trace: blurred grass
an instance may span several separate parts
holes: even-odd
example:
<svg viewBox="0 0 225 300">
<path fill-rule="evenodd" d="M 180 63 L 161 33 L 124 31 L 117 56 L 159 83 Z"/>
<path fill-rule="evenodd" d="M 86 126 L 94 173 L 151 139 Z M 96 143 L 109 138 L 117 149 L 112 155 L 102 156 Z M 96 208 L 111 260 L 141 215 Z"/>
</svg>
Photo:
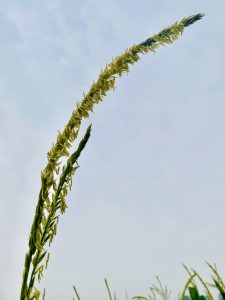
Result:
<svg viewBox="0 0 225 300">
<path fill-rule="evenodd" d="M 217 300 L 225 300 L 225 286 L 223 281 L 217 270 L 216 265 L 212 266 L 210 263 L 206 262 L 212 271 L 214 276 L 211 275 L 213 283 L 209 283 L 205 282 L 199 274 L 193 269 L 191 269 L 193 273 L 184 265 L 183 265 L 187 272 L 189 277 L 184 287 L 182 292 L 178 296 L 178 300 L 216 300 L 212 295 L 208 287 L 218 290 L 218 296 Z M 155 276 L 158 282 L 158 286 L 153 284 L 151 287 L 149 287 L 150 294 L 146 296 L 135 296 L 129 299 L 126 292 L 126 300 L 134 299 L 137 300 L 160 300 L 158 299 L 166 300 L 170 299 L 171 292 L 168 292 L 167 287 L 163 288 L 162 284 L 160 281 L 158 276 Z M 109 300 L 118 300 L 114 291 L 113 297 L 108 284 L 107 279 L 105 279 L 105 283 Z M 204 294 L 199 293 L 199 287 L 195 282 L 194 278 L 199 280 L 201 284 L 204 288 Z M 73 286 L 77 300 L 81 300 L 81 299 L 75 286 Z"/>
</svg>

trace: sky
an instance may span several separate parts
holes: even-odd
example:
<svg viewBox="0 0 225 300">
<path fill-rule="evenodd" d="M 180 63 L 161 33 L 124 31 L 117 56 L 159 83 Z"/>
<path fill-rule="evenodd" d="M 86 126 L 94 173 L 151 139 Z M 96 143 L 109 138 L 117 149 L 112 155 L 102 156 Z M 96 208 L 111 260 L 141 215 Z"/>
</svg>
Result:
<svg viewBox="0 0 225 300">
<path fill-rule="evenodd" d="M 0 300 L 19 299 L 25 253 L 28 249 L 28 239 L 40 188 L 40 174 L 47 164 L 47 153 L 56 139 L 58 129 L 62 131 L 77 103 L 89 89 L 107 63 L 130 47 L 157 33 L 163 28 L 190 15 L 203 12 L 206 17 L 185 29 L 180 39 L 172 44 L 158 49 L 156 53 L 143 55 L 141 60 L 130 68 L 130 73 L 116 80 L 116 91 L 108 93 L 103 102 L 95 107 L 89 119 L 83 121 L 79 139 L 83 136 L 88 124 L 93 123 L 91 136 L 79 160 L 80 167 L 74 176 L 72 189 L 67 198 L 68 209 L 60 218 L 56 237 L 51 245 L 49 266 L 38 288 L 46 288 L 46 299 L 62 300 L 75 298 L 72 286 L 76 286 L 82 300 L 95 299 L 101 300 L 108 299 L 104 278 L 106 278 L 112 291 L 116 291 L 118 299 L 125 299 L 125 290 L 129 297 L 149 294 L 149 287 L 157 283 L 156 275 L 171 292 L 171 299 L 177 298 L 189 277 L 182 264 L 197 271 L 205 281 L 211 282 L 211 272 L 205 261 L 216 265 L 221 276 L 225 277 L 225 237 L 223 233 L 225 226 L 225 157 L 224 78 L 225 74 L 224 1 L 198 0 L 151 1 L 89 0 L 76 1 L 72 0 L 24 1 L 0 0 L 0 7 L 0 234 L 1 238 L 0 263 Z M 76 149 L 78 139 L 70 150 Z"/>
</svg>

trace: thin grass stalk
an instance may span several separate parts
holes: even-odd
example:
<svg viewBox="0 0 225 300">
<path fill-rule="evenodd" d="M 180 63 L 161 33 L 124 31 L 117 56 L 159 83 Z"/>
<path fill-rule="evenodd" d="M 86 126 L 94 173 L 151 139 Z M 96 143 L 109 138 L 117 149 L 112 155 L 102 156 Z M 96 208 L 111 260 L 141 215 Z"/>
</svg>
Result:
<svg viewBox="0 0 225 300">
<path fill-rule="evenodd" d="M 135 296 L 133 297 L 132 298 L 132 299 L 143 300 L 149 300 L 149 299 L 143 296 Z"/>
<path fill-rule="evenodd" d="M 109 297 L 110 300 L 113 300 L 109 286 L 106 278 L 105 277 L 105 282 L 108 293 Z"/>
<path fill-rule="evenodd" d="M 214 266 L 216 267 L 212 268 L 214 267 L 206 261 L 206 262 L 211 269 L 217 277 L 218 279 L 218 280 L 224 289 L 225 289 L 225 285 L 222 279 L 218 273 L 217 270 L 215 263 Z"/>
<path fill-rule="evenodd" d="M 193 273 L 194 271 L 201 282 L 202 284 L 205 288 L 208 296 L 210 300 L 213 300 L 213 297 L 208 288 L 206 284 L 201 277 L 196 271 L 192 269 L 193 271 Z"/>
<path fill-rule="evenodd" d="M 183 264 L 182 264 L 186 270 L 190 277 L 191 275 L 192 277 L 192 275 L 187 266 Z M 197 286 L 193 278 L 192 283 L 192 285 L 197 288 Z"/>
<path fill-rule="evenodd" d="M 167 286 L 165 286 L 165 291 L 160 280 L 158 276 L 156 276 L 157 282 L 158 280 L 159 286 L 161 288 L 159 288 L 155 285 L 153 285 L 150 289 L 154 296 L 153 290 L 154 291 L 155 291 L 163 298 L 161 299 L 167 300 L 169 299 L 170 293 L 170 291 L 168 294 Z"/>
<path fill-rule="evenodd" d="M 77 290 L 75 286 L 73 286 L 73 288 L 75 292 L 77 299 L 78 300 L 80 300 L 80 297 Z"/>
<path fill-rule="evenodd" d="M 189 285 L 192 281 L 192 279 L 198 274 L 194 273 L 188 280 L 187 283 L 186 283 L 181 296 L 180 300 L 184 300 L 185 293 Z"/>
</svg>

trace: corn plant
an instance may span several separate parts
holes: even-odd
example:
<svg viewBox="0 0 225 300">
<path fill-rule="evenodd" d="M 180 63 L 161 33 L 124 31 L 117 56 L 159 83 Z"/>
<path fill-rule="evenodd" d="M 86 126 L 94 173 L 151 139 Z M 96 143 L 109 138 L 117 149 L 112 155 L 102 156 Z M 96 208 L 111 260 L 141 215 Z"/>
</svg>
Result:
<svg viewBox="0 0 225 300">
<path fill-rule="evenodd" d="M 186 270 L 190 276 L 181 294 L 181 297 L 178 293 L 178 300 L 213 300 L 213 297 L 208 287 L 215 288 L 219 292 L 218 296 L 218 300 L 225 300 L 225 285 L 217 270 L 216 265 L 212 266 L 211 264 L 207 262 L 208 265 L 213 272 L 215 277 L 211 276 L 213 280 L 214 284 L 204 282 L 203 278 L 192 268 L 193 275 L 189 270 L 183 263 L 183 265 Z M 150 294 L 147 296 L 135 296 L 130 299 L 136 300 L 156 300 L 160 299 L 165 300 L 170 300 L 171 291 L 169 293 L 167 287 L 163 288 L 163 286 L 158 276 L 156 276 L 159 286 L 153 284 L 150 288 L 149 286 Z M 117 300 L 115 291 L 112 298 L 112 294 L 107 281 L 105 278 L 105 283 L 107 290 L 108 295 L 110 300 Z M 198 287 L 194 280 L 194 276 L 198 279 L 205 288 L 204 294 L 200 294 Z M 77 300 L 81 299 L 75 286 L 73 286 L 77 299 Z M 126 300 L 129 299 L 126 292 Z M 185 294 L 188 289 L 189 295 Z"/>
<path fill-rule="evenodd" d="M 182 292 L 178 297 L 179 300 L 213 300 L 213 297 L 209 287 L 214 288 L 219 292 L 218 297 L 219 300 L 225 300 L 225 285 L 217 270 L 216 264 L 213 267 L 210 263 L 206 262 L 210 268 L 213 272 L 215 277 L 211 276 L 213 280 L 213 284 L 205 282 L 199 274 L 192 268 L 193 273 L 191 273 L 187 267 L 183 264 L 184 267 L 190 276 L 187 281 Z M 156 276 L 157 280 L 159 283 L 159 288 L 155 285 L 149 288 L 151 293 L 151 294 L 146 297 L 144 296 L 138 296 L 132 297 L 132 299 L 141 300 L 155 300 L 158 298 L 155 296 L 159 295 L 162 300 L 168 300 L 170 295 L 170 291 L 169 294 L 166 286 L 164 290 L 158 276 Z M 198 279 L 205 289 L 203 294 L 201 295 L 198 287 L 194 280 L 195 276 Z M 189 295 L 185 292 L 188 291 Z"/>
<path fill-rule="evenodd" d="M 77 103 L 71 117 L 62 132 L 58 132 L 57 138 L 55 143 L 47 154 L 48 163 L 41 173 L 41 185 L 34 217 L 29 237 L 28 250 L 25 256 L 24 268 L 22 278 L 22 283 L 20 295 L 20 300 L 26 300 L 39 299 L 41 295 L 40 291 L 34 286 L 37 279 L 39 283 L 43 276 L 43 271 L 47 268 L 49 260 L 49 248 L 57 231 L 57 227 L 60 214 L 64 214 L 67 207 L 65 199 L 68 193 L 68 187 L 71 191 L 72 181 L 72 177 L 78 168 L 78 159 L 90 137 L 91 131 L 91 125 L 89 125 L 83 138 L 80 142 L 77 149 L 71 155 L 68 151 L 74 141 L 77 137 L 80 129 L 82 118 L 89 118 L 89 113 L 93 111 L 94 105 L 100 103 L 109 90 L 115 90 L 115 82 L 117 77 L 129 72 L 129 66 L 139 61 L 140 55 L 155 51 L 159 46 L 164 45 L 171 44 L 181 36 L 185 28 L 191 25 L 202 18 L 204 14 L 197 14 L 182 19 L 181 21 L 165 28 L 157 34 L 147 39 L 143 43 L 135 44 L 126 50 L 123 54 L 118 56 L 109 63 L 101 73 L 97 81 L 93 83 L 88 93 L 84 95 L 83 99 Z M 60 166 L 62 157 L 68 157 L 67 161 L 64 166 Z M 45 289 L 42 296 L 45 298 Z M 78 293 L 74 287 L 77 296 L 79 297 Z M 112 300 L 110 292 L 109 295 Z"/>
</svg>

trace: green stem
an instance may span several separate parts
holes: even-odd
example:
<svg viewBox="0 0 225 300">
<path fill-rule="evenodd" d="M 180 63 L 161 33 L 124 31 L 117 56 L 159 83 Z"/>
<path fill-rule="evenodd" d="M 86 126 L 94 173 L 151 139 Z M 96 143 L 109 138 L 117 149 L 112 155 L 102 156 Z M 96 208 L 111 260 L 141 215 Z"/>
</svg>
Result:
<svg viewBox="0 0 225 300">
<path fill-rule="evenodd" d="M 32 259 L 32 257 L 34 254 L 36 250 L 36 247 L 35 242 L 33 238 L 33 234 L 32 233 L 34 232 L 38 225 L 38 217 L 40 213 L 40 209 L 42 202 L 42 187 L 39 193 L 39 197 L 38 202 L 35 213 L 35 217 L 32 225 L 29 242 L 29 249 L 27 253 L 26 252 L 24 270 L 22 284 L 20 296 L 20 300 L 24 300 L 26 295 L 27 295 L 27 283 L 30 267 Z"/>
<path fill-rule="evenodd" d="M 46 235 L 48 232 L 49 226 L 53 216 L 56 211 L 56 207 L 58 199 L 63 187 L 67 176 L 71 171 L 73 166 L 79 157 L 86 144 L 90 137 L 91 129 L 91 125 L 89 125 L 87 129 L 84 137 L 79 144 L 78 148 L 77 149 L 70 157 L 67 162 L 64 172 L 61 174 L 55 196 L 51 204 L 51 209 L 48 216 L 41 239 L 41 245 L 44 246 L 47 241 L 45 241 Z M 30 281 L 28 287 L 27 292 L 28 296 L 32 288 L 34 282 L 35 272 L 36 268 L 38 264 L 38 259 L 41 253 L 41 250 L 37 249 L 36 259 L 34 263 L 32 272 L 30 277 Z"/>
<path fill-rule="evenodd" d="M 124 73 L 129 71 L 129 65 L 133 64 L 140 59 L 137 53 L 146 53 L 155 49 L 161 44 L 171 43 L 178 38 L 183 31 L 183 28 L 192 24 L 203 17 L 203 14 L 197 14 L 183 19 L 179 22 L 163 30 L 158 34 L 137 45 L 136 44 L 123 54 L 115 58 L 105 69 L 100 75 L 98 81 L 92 85 L 90 91 L 86 94 L 81 102 L 77 104 L 77 109 L 73 111 L 72 115 L 63 132 L 58 134 L 56 142 L 48 153 L 48 163 L 47 165 L 41 174 L 42 185 L 41 187 L 29 238 L 29 249 L 25 256 L 24 273 L 21 291 L 20 300 L 24 300 L 27 293 L 27 281 L 32 257 L 38 249 L 36 237 L 40 230 L 40 226 L 42 218 L 42 214 L 44 209 L 44 203 L 48 196 L 49 189 L 53 186 L 54 180 L 54 172 L 58 164 L 59 159 L 64 156 L 69 156 L 67 149 L 71 146 L 70 142 L 73 142 L 77 136 L 80 126 L 82 118 L 87 118 L 90 111 L 93 111 L 94 104 L 101 102 L 103 98 L 110 89 L 114 89 L 115 80 L 116 76 L 120 76 Z"/>
</svg>

